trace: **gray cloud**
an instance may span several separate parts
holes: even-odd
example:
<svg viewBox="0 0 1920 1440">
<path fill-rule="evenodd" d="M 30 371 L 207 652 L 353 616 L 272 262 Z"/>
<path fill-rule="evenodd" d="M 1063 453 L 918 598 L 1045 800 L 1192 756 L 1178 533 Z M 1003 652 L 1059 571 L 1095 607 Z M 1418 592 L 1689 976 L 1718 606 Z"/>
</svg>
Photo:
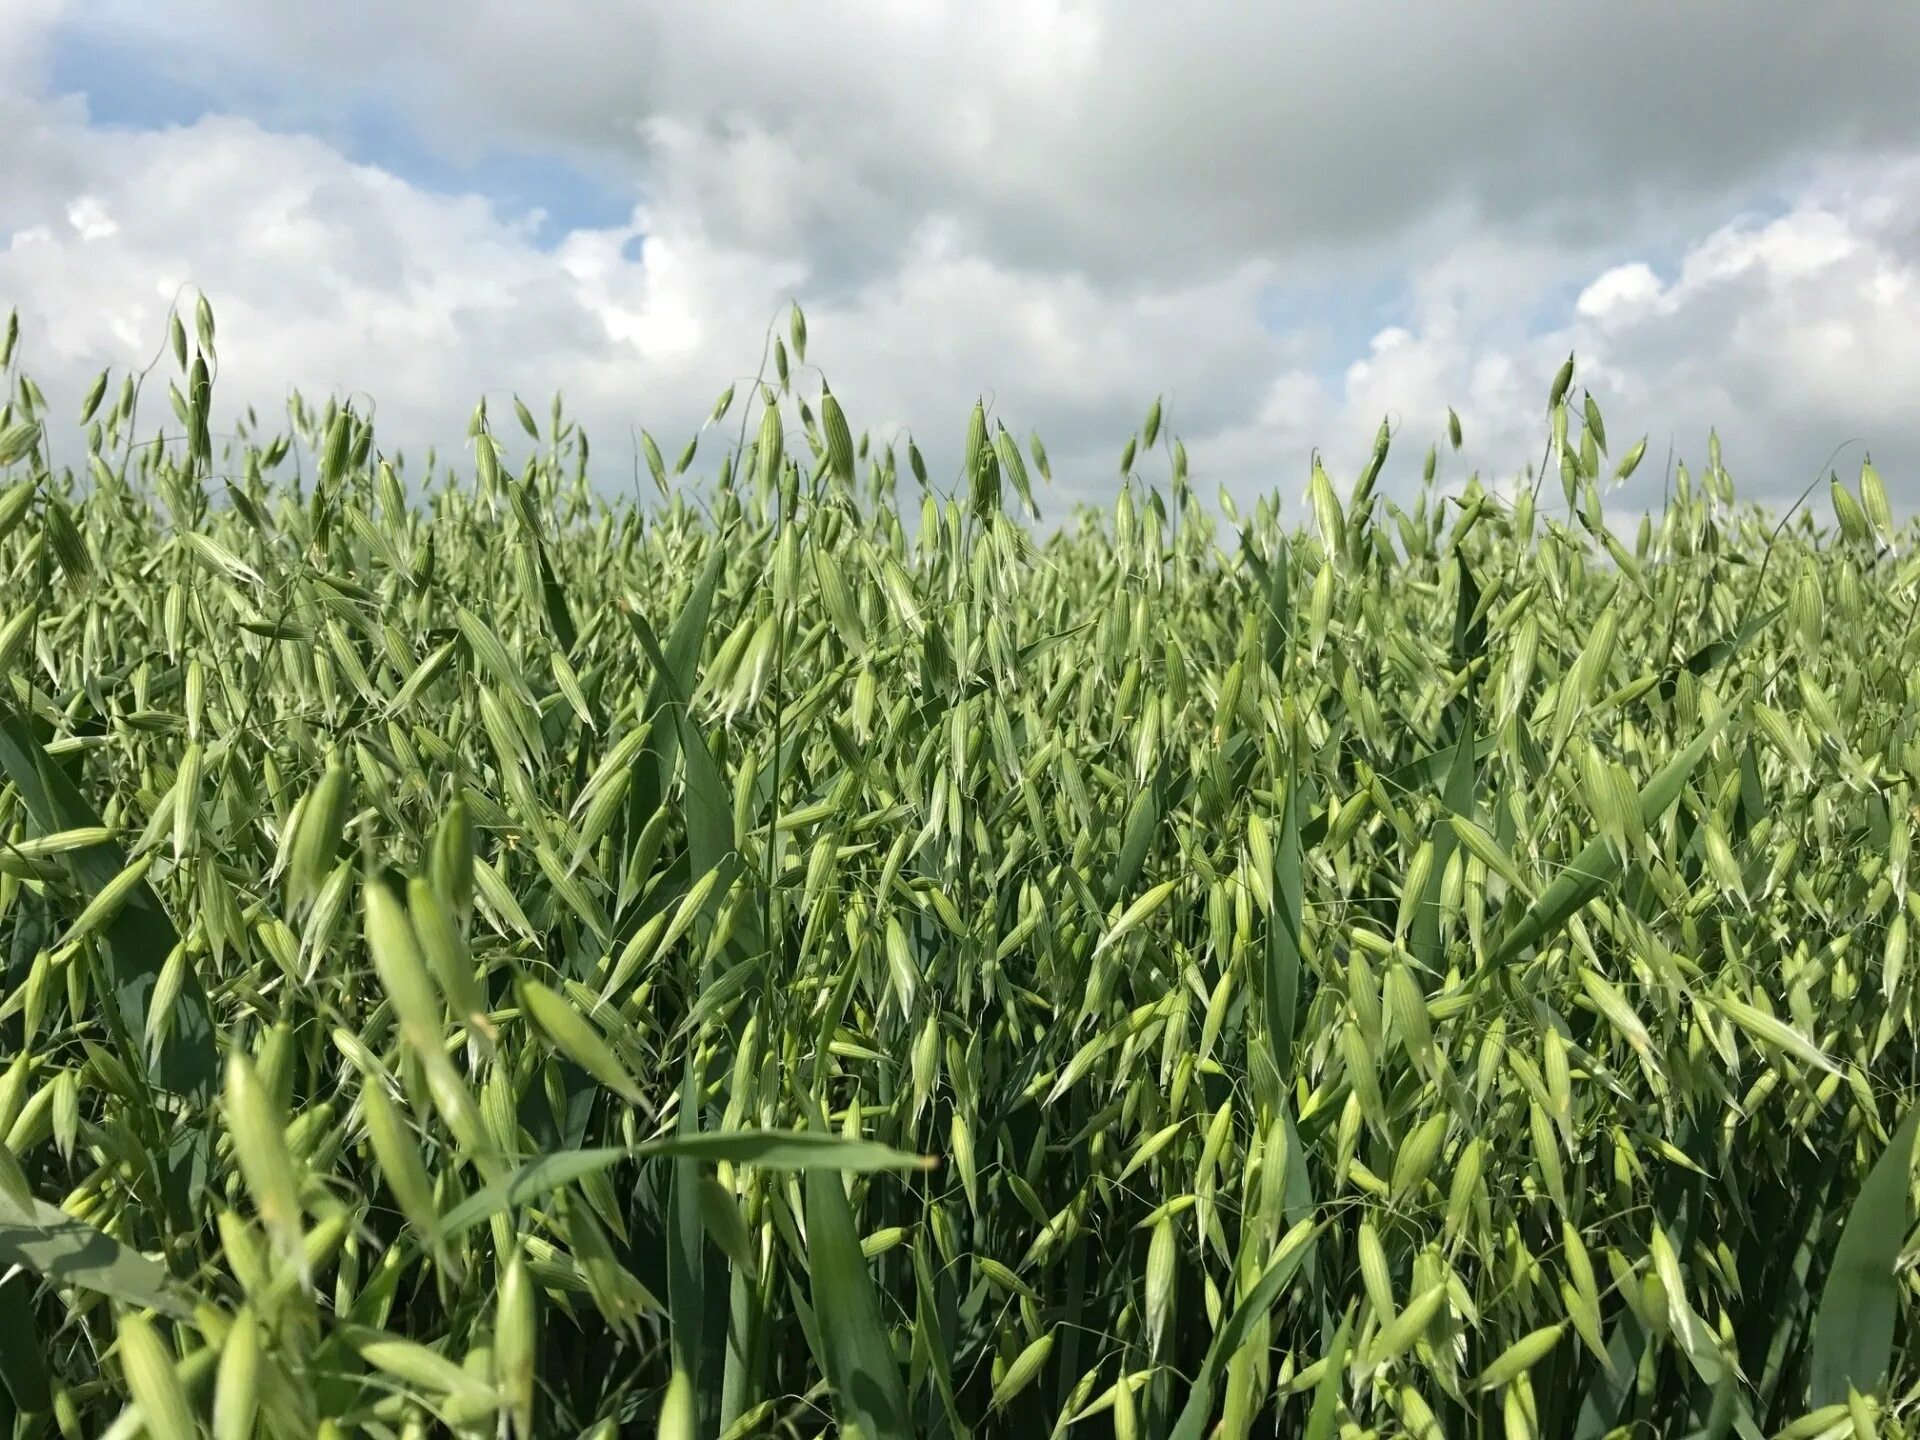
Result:
<svg viewBox="0 0 1920 1440">
<path fill-rule="evenodd" d="M 1753 8 L 1735 3 L 1536 6 L 1513 0 L 1463 5 L 1252 6 L 1221 0 L 1166 6 L 1139 0 L 1016 0 L 967 6 L 602 4 L 563 7 L 356 0 L 322 10 L 227 0 L 108 1 L 82 23 L 148 35 L 156 65 L 183 70 L 217 92 L 236 61 L 299 86 L 371 86 L 453 149 L 490 139 L 568 153 L 697 212 L 717 237 L 753 246 L 840 257 L 850 240 L 879 260 L 919 216 L 951 215 L 970 248 L 1008 266 L 1086 273 L 1117 287 L 1294 251 L 1376 244 L 1450 208 L 1464 225 L 1541 227 L 1564 244 L 1604 244 L 1626 233 L 1696 230 L 1735 193 L 1835 151 L 1907 150 L 1920 143 L 1919 12 L 1911 7 Z"/>
</svg>

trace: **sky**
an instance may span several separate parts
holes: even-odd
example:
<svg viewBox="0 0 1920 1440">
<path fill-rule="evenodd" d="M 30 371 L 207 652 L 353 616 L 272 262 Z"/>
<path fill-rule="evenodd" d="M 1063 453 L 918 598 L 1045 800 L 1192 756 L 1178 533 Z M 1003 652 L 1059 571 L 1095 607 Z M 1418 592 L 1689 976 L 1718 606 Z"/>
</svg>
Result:
<svg viewBox="0 0 1920 1440">
<path fill-rule="evenodd" d="M 1278 494 L 1296 516 L 1316 448 L 1341 487 L 1351 484 L 1384 417 L 1396 436 L 1384 489 L 1406 496 L 1453 406 L 1467 445 L 1441 457 L 1442 481 L 1509 477 L 1540 456 L 1552 373 L 1571 351 L 1618 454 L 1645 434 L 1648 460 L 1611 504 L 1656 505 L 1670 461 L 1703 465 L 1711 426 L 1743 496 L 1782 505 L 1832 464 L 1851 479 L 1868 451 L 1901 509 L 1920 508 L 1920 6 L 1627 1 L 1558 7 L 1513 0 L 1315 5 L 1208 0 L 728 1 L 339 0 L 326 6 L 190 0 L 0 0 L 0 306 L 21 311 L 23 364 L 65 415 L 101 367 L 144 366 L 164 340 L 167 309 L 204 292 L 219 319 L 219 408 L 279 412 L 289 391 L 372 400 L 382 447 L 459 449 L 477 399 L 503 420 L 516 393 L 543 417 L 556 389 L 592 437 L 600 483 L 629 487 L 637 426 L 675 456 L 726 386 L 755 374 L 770 330 L 798 300 L 809 321 L 807 392 L 824 372 L 857 431 L 916 438 L 939 482 L 952 474 L 975 396 L 1020 437 L 1038 430 L 1054 463 L 1042 511 L 1114 499 L 1121 447 L 1158 396 L 1201 496 Z"/>
</svg>

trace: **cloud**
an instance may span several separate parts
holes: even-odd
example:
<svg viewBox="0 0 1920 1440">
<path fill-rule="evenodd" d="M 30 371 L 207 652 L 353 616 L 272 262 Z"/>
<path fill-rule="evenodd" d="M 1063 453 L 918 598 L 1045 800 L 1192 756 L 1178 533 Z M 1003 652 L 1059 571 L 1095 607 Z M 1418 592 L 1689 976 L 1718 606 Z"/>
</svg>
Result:
<svg viewBox="0 0 1920 1440">
<path fill-rule="evenodd" d="M 1910 403 L 1912 380 L 1920 371 L 1920 253 L 1913 221 L 1920 212 L 1920 165 L 1888 173 L 1866 198 L 1812 198 L 1773 221 L 1732 223 L 1701 239 L 1665 283 L 1647 269 L 1615 269 L 1586 289 L 1567 337 L 1590 353 L 1623 408 L 1658 422 L 1697 457 L 1701 431 L 1718 422 L 1728 445 L 1729 467 L 1755 497 L 1783 500 L 1803 489 L 1832 447 L 1859 440 L 1886 461 L 1898 456 L 1903 500 L 1911 508 L 1920 498 L 1920 423 Z"/>
<path fill-rule="evenodd" d="M 324 9 L 215 0 L 103 0 L 68 23 L 140 46 L 156 65 L 221 94 L 237 75 L 269 74 L 325 94 L 370 89 L 395 100 L 444 147 L 514 144 L 559 152 L 699 210 L 716 235 L 768 249 L 860 236 L 879 250 L 926 214 L 952 214 L 968 247 L 1003 265 L 1085 272 L 1108 284 L 1227 267 L 1287 250 L 1343 251 L 1388 240 L 1451 208 L 1466 225 L 1526 223 L 1580 244 L 1631 229 L 1697 230 L 1730 193 L 1832 152 L 1911 148 L 1920 137 L 1920 98 L 1907 73 L 1920 45 L 1920 10 L 1785 11 L 1759 26 L 1735 0 L 1676 7 L 1647 0 L 1570 9 L 1503 0 L 1475 6 L 1411 7 L 1374 0 L 1335 7 L 1252 6 L 1217 0 L 1170 6 L 1139 0 L 988 0 L 968 5 L 602 3 L 578 6 L 352 0 Z"/>
<path fill-rule="evenodd" d="M 1259 454 L 1289 454 L 1318 440 L 1353 474 L 1381 417 L 1396 426 L 1395 485 L 1405 489 L 1429 443 L 1440 439 L 1447 406 L 1461 414 L 1468 444 L 1463 461 L 1441 452 L 1443 480 L 1471 464 L 1498 478 L 1538 460 L 1545 432 L 1546 381 L 1569 352 L 1577 355 L 1576 385 L 1595 394 L 1617 454 L 1647 434 L 1648 459 L 1614 504 L 1657 504 L 1668 455 L 1700 465 L 1710 428 L 1720 432 L 1726 462 L 1744 496 L 1776 506 L 1788 503 L 1841 452 L 1843 471 L 1870 449 L 1906 511 L 1920 508 L 1920 421 L 1910 397 L 1920 361 L 1920 163 L 1836 177 L 1776 217 L 1743 216 L 1697 237 L 1664 273 L 1643 259 L 1623 261 L 1595 272 L 1547 326 L 1530 327 L 1492 301 L 1502 275 L 1526 275 L 1540 256 L 1492 245 L 1462 248 L 1412 277 L 1413 309 L 1406 323 L 1382 328 L 1336 381 L 1283 369 L 1256 410 L 1193 450 L 1232 472 L 1251 472 Z"/>
<path fill-rule="evenodd" d="M 1510 475 L 1539 456 L 1547 378 L 1572 349 L 1619 445 L 1649 431 L 1649 461 L 1627 502 L 1656 494 L 1666 446 L 1697 457 L 1713 424 L 1743 489 L 1795 494 L 1835 443 L 1861 434 L 1906 502 L 1920 501 L 1920 427 L 1905 392 L 1920 361 L 1920 93 L 1891 79 L 1920 22 L 1903 10 L 1733 26 L 1731 6 L 1438 10 L 1367 6 L 1288 19 L 1256 7 L 1052 3 L 811 7 L 383 5 L 351 0 L 332 11 L 187 0 L 159 6 L 26 0 L 0 46 L 0 117 L 10 133 L 10 185 L 0 193 L 0 302 L 22 306 L 29 366 L 50 394 L 76 396 L 101 365 L 144 364 L 183 285 L 206 290 L 220 319 L 221 404 L 276 409 L 288 389 L 371 395 L 387 444 L 457 446 L 473 401 L 518 392 L 537 412 L 561 389 L 618 489 L 636 424 L 674 454 L 726 384 L 753 372 L 769 324 L 792 297 L 806 304 L 812 347 L 858 426 L 914 432 L 937 473 L 949 474 L 976 394 L 1018 434 L 1042 431 L 1065 498 L 1110 499 L 1121 442 L 1157 394 L 1189 451 L 1198 488 L 1299 495 L 1313 446 L 1350 479 L 1385 415 L 1397 433 L 1387 487 L 1404 491 L 1455 406 L 1469 445 L 1442 473 Z M 565 228 L 487 194 L 370 161 L 324 114 L 328 100 L 397 115 L 417 132 L 396 147 L 476 165 L 491 152 L 549 156 L 632 201 L 624 219 Z M 170 126 L 103 126 L 73 88 L 73 54 L 135 46 L 196 102 Z M 1804 83 L 1846 62 L 1847 85 Z"/>
</svg>

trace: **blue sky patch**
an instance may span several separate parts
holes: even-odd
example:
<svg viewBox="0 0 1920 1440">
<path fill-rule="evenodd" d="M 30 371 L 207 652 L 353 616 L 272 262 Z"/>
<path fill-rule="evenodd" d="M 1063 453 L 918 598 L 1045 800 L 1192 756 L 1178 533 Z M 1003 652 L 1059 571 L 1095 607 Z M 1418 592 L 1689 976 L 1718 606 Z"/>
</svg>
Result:
<svg viewBox="0 0 1920 1440">
<path fill-rule="evenodd" d="M 1326 340 L 1314 350 L 1312 368 L 1323 380 L 1338 381 L 1352 362 L 1367 355 L 1372 337 L 1390 326 L 1410 324 L 1412 296 L 1403 277 L 1385 277 L 1364 284 L 1334 288 L 1274 286 L 1262 294 L 1259 304 L 1260 321 L 1270 333 L 1279 334 L 1304 329 L 1322 332 Z"/>
<path fill-rule="evenodd" d="M 555 155 L 495 148 L 467 163 L 437 153 L 417 126 L 395 106 L 370 93 L 335 90 L 323 95 L 277 84 L 278 76 L 241 74 L 240 67 L 223 67 L 217 83 L 165 66 L 142 44 L 83 27 L 63 26 L 54 31 L 48 50 L 49 90 L 56 95 L 84 95 L 92 124 L 113 129 L 152 130 L 191 125 L 208 115 L 239 115 L 275 133 L 313 136 L 336 147 L 353 162 L 377 166 L 432 194 L 482 194 L 507 218 L 544 212 L 533 239 L 549 249 L 573 229 L 618 227 L 629 223 L 641 195 Z"/>
</svg>

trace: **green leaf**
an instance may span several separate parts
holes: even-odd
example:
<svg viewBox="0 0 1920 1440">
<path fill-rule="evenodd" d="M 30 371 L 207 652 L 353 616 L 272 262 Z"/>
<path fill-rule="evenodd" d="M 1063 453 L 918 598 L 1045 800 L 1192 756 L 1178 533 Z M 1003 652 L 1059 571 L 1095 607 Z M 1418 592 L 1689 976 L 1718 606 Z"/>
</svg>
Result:
<svg viewBox="0 0 1920 1440">
<path fill-rule="evenodd" d="M 1464 715 L 1448 767 L 1441 808 L 1431 831 L 1432 861 L 1422 900 L 1410 926 L 1409 950 L 1425 969 L 1438 974 L 1443 968 L 1440 937 L 1440 897 L 1447 867 L 1458 843 L 1458 835 L 1449 818 L 1458 817 L 1471 821 L 1475 788 L 1475 749 L 1470 712 Z"/>
<path fill-rule="evenodd" d="M 0 1337 L 0 1379 L 18 1411 L 46 1413 L 52 1403 L 47 1364 L 33 1309 L 34 1282 L 25 1270 L 17 1270 L 0 1280 Z"/>
<path fill-rule="evenodd" d="M 1426 753 L 1389 771 L 1381 772 L 1379 778 L 1390 793 L 1414 792 L 1442 784 L 1455 764 L 1459 745 L 1456 741 Z M 1499 749 L 1499 735 L 1489 735 L 1474 740 L 1472 754 L 1475 762 L 1486 759 Z"/>
<path fill-rule="evenodd" d="M 1865 1181 L 1848 1214 L 1812 1327 L 1809 1397 L 1814 1406 L 1845 1402 L 1849 1386 L 1865 1394 L 1879 1391 L 1885 1383 L 1892 1354 L 1900 1286 L 1895 1271 L 1903 1239 L 1912 1222 L 1909 1202 L 1916 1131 L 1920 1131 L 1920 1103 L 1913 1104 Z"/>
<path fill-rule="evenodd" d="M 450 1238 L 502 1211 L 530 1203 L 556 1189 L 630 1158 L 682 1157 L 709 1163 L 725 1162 L 781 1170 L 826 1169 L 851 1173 L 931 1168 L 932 1161 L 881 1144 L 812 1131 L 715 1131 L 648 1142 L 632 1147 L 601 1147 L 549 1154 L 522 1166 L 512 1175 L 476 1191 L 442 1218 L 443 1237 Z"/>
<path fill-rule="evenodd" d="M 1265 1320 L 1281 1294 L 1314 1248 L 1316 1234 L 1294 1244 L 1272 1263 L 1213 1337 L 1169 1440 L 1203 1440 L 1214 1396 L 1231 1360 Z"/>
<path fill-rule="evenodd" d="M 1621 875 L 1621 858 L 1604 835 L 1590 841 L 1501 938 L 1491 962 L 1496 966 L 1505 964 L 1558 931 L 1575 913 Z M 1677 800 L 1689 777 L 1706 753 L 1734 707 L 1729 706 L 1721 710 L 1684 750 L 1672 758 L 1640 791 L 1641 819 L 1650 830 Z"/>
<path fill-rule="evenodd" d="M 544 541 L 536 537 L 534 543 L 541 581 L 543 606 L 562 653 L 571 653 L 576 643 L 577 632 L 568 608 L 565 591 L 554 570 Z"/>
<path fill-rule="evenodd" d="M 812 1302 L 819 1333 L 822 1366 L 826 1373 L 844 1434 L 857 1425 L 864 1440 L 911 1440 L 913 1429 L 904 1388 L 840 1176 L 822 1168 L 808 1173 L 805 1186 L 805 1213 Z"/>
<path fill-rule="evenodd" d="M 1748 620 L 1733 637 L 1716 639 L 1691 655 L 1685 663 L 1685 668 L 1696 676 L 1703 675 L 1738 654 L 1745 645 L 1786 608 L 1784 602 L 1774 605 Z"/>
<path fill-rule="evenodd" d="M 37 1200 L 32 1218 L 0 1199 L 0 1271 L 15 1265 L 39 1275 L 55 1284 L 79 1288 L 181 1319 L 191 1318 L 198 1297 L 186 1292 L 160 1265 L 107 1234 L 72 1218 L 56 1207 Z"/>
<path fill-rule="evenodd" d="M 1291 551 L 1284 536 L 1277 545 L 1270 561 L 1264 562 L 1263 572 L 1268 584 L 1268 593 L 1265 600 L 1264 653 L 1267 664 L 1275 679 L 1284 687 L 1287 677 L 1292 619 L 1289 594 Z M 1258 563 L 1249 536 L 1243 534 L 1243 549 L 1249 560 Z"/>
<path fill-rule="evenodd" d="M 657 675 L 648 699 L 649 711 L 666 707 L 681 756 L 685 786 L 685 817 L 692 874 L 701 875 L 727 867 L 714 893 L 725 894 L 738 860 L 730 795 L 700 729 L 689 713 L 689 699 L 712 586 L 718 580 L 718 565 L 710 561 L 664 652 L 643 616 L 630 607 L 627 612 L 631 628 Z M 741 943 L 749 948 L 758 926 L 758 915 L 750 909 Z M 673 764 L 673 749 L 662 745 L 662 789 Z M 716 556 L 725 548 L 716 541 Z"/>
<path fill-rule="evenodd" d="M 155 985 L 179 937 L 152 887 L 142 878 L 96 937 L 104 941 L 104 963 L 113 987 L 120 1025 L 129 1036 L 148 1034 L 147 1007 Z M 44 835 L 100 825 L 101 821 L 70 780 L 34 738 L 25 719 L 0 700 L 0 770 L 13 783 Z M 169 1025 L 151 1065 L 151 1077 L 159 1088 L 200 1105 L 210 1103 L 218 1067 L 211 1016 L 204 989 L 189 966 L 172 1007 Z M 89 901 L 127 869 L 126 857 L 112 840 L 64 853 L 60 858 L 79 893 Z"/>
<path fill-rule="evenodd" d="M 1268 928 L 1266 962 L 1262 991 L 1270 1056 L 1276 1075 L 1284 1084 L 1290 1077 L 1292 1046 L 1296 1027 L 1298 995 L 1302 965 L 1300 931 L 1304 897 L 1298 798 L 1299 766 L 1290 749 L 1286 789 L 1274 843 L 1270 888 L 1274 904 Z"/>
<path fill-rule="evenodd" d="M 706 1327 L 706 1254 L 699 1196 L 700 1161 L 682 1154 L 673 1160 L 667 1215 L 667 1264 L 670 1337 L 675 1368 L 686 1376 L 694 1394 L 705 1400 L 716 1395 L 715 1387 L 703 1382 L 704 1338 Z M 695 1071 L 692 1050 L 685 1058 L 678 1116 L 679 1138 L 684 1139 L 699 1135 L 700 1090 Z"/>
<path fill-rule="evenodd" d="M 1350 1307 L 1343 1318 L 1325 1358 L 1325 1368 L 1315 1388 L 1313 1403 L 1302 1440 L 1330 1440 L 1334 1433 L 1339 1408 L 1341 1383 L 1352 1332 L 1353 1315 Z"/>
</svg>

